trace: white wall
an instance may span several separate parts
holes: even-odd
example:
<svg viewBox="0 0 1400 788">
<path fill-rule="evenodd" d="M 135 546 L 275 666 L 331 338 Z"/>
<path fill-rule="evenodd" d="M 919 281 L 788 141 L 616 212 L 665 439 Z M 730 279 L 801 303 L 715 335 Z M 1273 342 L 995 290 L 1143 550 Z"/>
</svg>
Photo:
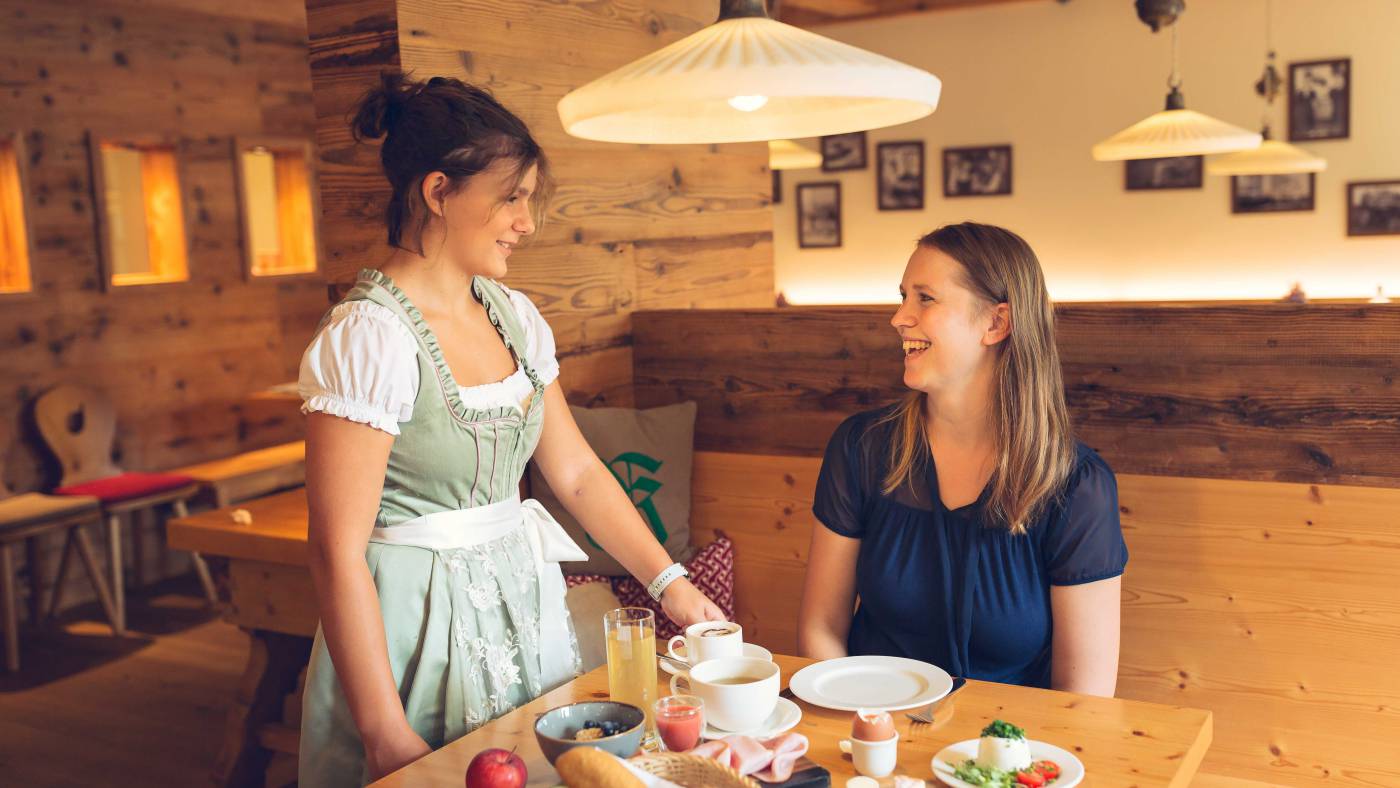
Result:
<svg viewBox="0 0 1400 788">
<path fill-rule="evenodd" d="M 944 81 L 941 106 L 923 121 L 869 132 L 868 170 L 837 173 L 808 170 L 783 172 L 783 202 L 774 208 L 776 287 L 795 303 L 879 302 L 895 300 L 898 280 L 916 237 L 941 224 L 969 220 L 999 224 L 1022 234 L 1038 252 L 1056 300 L 1276 299 L 1298 280 L 1312 298 L 1365 298 L 1381 283 L 1391 296 L 1400 296 L 1400 236 L 1346 237 L 1345 198 L 1347 181 L 1400 179 L 1400 0 L 1273 0 L 1273 40 L 1285 82 L 1288 62 L 1350 56 L 1353 70 L 1351 138 L 1302 145 L 1328 160 L 1329 169 L 1318 175 L 1315 212 L 1231 215 L 1229 178 L 1206 176 L 1202 190 L 1124 192 L 1122 164 L 1094 162 L 1089 147 L 1162 107 L 1170 64 L 1170 32 L 1154 34 L 1136 18 L 1130 0 L 1035 0 L 829 26 L 817 32 L 930 70 Z M 1251 129 L 1259 126 L 1263 105 L 1252 89 L 1264 62 L 1264 0 L 1192 0 L 1180 20 L 1182 86 L 1188 107 Z M 942 147 L 1012 143 L 1015 193 L 1008 197 L 942 198 Z M 882 213 L 875 208 L 875 143 L 916 138 L 926 141 L 926 210 Z M 797 248 L 794 188 L 799 182 L 842 182 L 844 247 L 804 251 Z M 1286 137 L 1286 96 L 1279 96 L 1271 119 L 1280 139 Z"/>
</svg>

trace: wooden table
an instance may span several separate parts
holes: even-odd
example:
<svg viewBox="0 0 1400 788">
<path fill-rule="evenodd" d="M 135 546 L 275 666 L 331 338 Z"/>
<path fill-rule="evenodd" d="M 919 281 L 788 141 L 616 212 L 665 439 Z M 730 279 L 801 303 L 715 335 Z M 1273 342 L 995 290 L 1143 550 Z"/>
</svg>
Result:
<svg viewBox="0 0 1400 788">
<path fill-rule="evenodd" d="M 1074 751 L 1086 767 L 1085 786 L 1168 786 L 1175 788 L 1189 786 L 1212 740 L 1212 716 L 1209 711 L 974 681 L 969 681 L 950 702 L 954 704 L 951 717 L 939 726 L 915 726 L 899 713 L 899 773 L 933 782 L 931 757 L 949 743 L 977 737 L 982 727 L 997 717 L 1026 727 L 1028 735 Z M 579 700 L 608 698 L 606 668 L 600 668 L 494 721 L 373 784 L 378 788 L 422 788 L 426 786 L 460 786 L 471 758 L 486 747 L 513 749 L 526 761 L 532 786 L 557 786 L 558 777 L 539 749 L 532 729 L 537 712 Z M 848 736 L 851 714 L 813 707 L 799 700 L 804 717 L 795 730 L 811 740 L 810 759 L 831 771 L 833 788 L 841 788 L 854 773 L 849 757 L 841 755 L 837 741 Z M 779 655 L 774 658 L 782 668 L 783 682 L 812 660 Z"/>
<path fill-rule="evenodd" d="M 170 547 L 199 552 L 215 564 L 226 562 L 231 604 L 226 618 L 251 634 L 249 659 L 226 724 L 226 734 L 215 769 L 214 780 L 223 786 L 261 786 L 272 751 L 296 754 L 299 731 L 283 723 L 283 704 L 296 689 L 299 673 L 305 667 L 318 620 L 313 584 L 306 566 L 307 506 L 304 487 L 291 491 L 170 520 L 166 525 Z M 233 508 L 247 509 L 253 516 L 251 525 L 238 525 L 229 515 Z"/>
</svg>

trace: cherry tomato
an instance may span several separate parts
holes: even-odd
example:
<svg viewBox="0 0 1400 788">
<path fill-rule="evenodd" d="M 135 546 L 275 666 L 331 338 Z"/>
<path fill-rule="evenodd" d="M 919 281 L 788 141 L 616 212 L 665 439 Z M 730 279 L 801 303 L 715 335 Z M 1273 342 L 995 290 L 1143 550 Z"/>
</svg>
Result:
<svg viewBox="0 0 1400 788">
<path fill-rule="evenodd" d="M 1032 770 L 1018 772 L 1016 775 L 1016 780 L 1018 784 L 1030 788 L 1039 788 L 1045 784 L 1047 778 L 1040 772 Z"/>
<path fill-rule="evenodd" d="M 1061 772 L 1060 768 L 1055 762 L 1047 760 L 1043 760 L 1033 763 L 1031 769 L 1043 775 L 1047 781 L 1059 778 Z"/>
</svg>

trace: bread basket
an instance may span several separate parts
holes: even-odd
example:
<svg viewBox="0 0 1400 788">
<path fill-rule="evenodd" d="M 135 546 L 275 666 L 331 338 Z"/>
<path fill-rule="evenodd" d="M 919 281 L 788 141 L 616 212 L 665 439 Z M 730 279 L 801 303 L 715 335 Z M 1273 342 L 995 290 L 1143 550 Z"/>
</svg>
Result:
<svg viewBox="0 0 1400 788">
<path fill-rule="evenodd" d="M 653 753 L 631 759 L 629 763 L 648 773 L 670 781 L 686 788 L 761 788 L 759 783 L 712 759 L 681 753 Z"/>
</svg>

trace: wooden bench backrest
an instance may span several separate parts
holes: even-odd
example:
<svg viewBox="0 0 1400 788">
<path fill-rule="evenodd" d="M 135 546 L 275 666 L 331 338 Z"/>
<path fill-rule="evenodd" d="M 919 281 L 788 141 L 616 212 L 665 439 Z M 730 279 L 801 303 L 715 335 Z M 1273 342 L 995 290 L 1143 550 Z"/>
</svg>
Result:
<svg viewBox="0 0 1400 788">
<path fill-rule="evenodd" d="M 1400 737 L 1400 489 L 1195 479 L 1120 474 L 1122 519 L 1131 556 L 1124 582 L 1123 635 L 1118 694 L 1128 698 L 1210 709 L 1215 713 L 1215 737 L 1202 770 L 1295 785 L 1400 785 L 1400 762 L 1394 757 Z M 697 452 L 694 472 L 692 524 L 695 543 L 705 544 L 720 530 L 735 542 L 737 616 L 749 639 L 776 651 L 795 653 L 797 615 L 813 519 L 810 509 L 820 458 Z"/>
</svg>

